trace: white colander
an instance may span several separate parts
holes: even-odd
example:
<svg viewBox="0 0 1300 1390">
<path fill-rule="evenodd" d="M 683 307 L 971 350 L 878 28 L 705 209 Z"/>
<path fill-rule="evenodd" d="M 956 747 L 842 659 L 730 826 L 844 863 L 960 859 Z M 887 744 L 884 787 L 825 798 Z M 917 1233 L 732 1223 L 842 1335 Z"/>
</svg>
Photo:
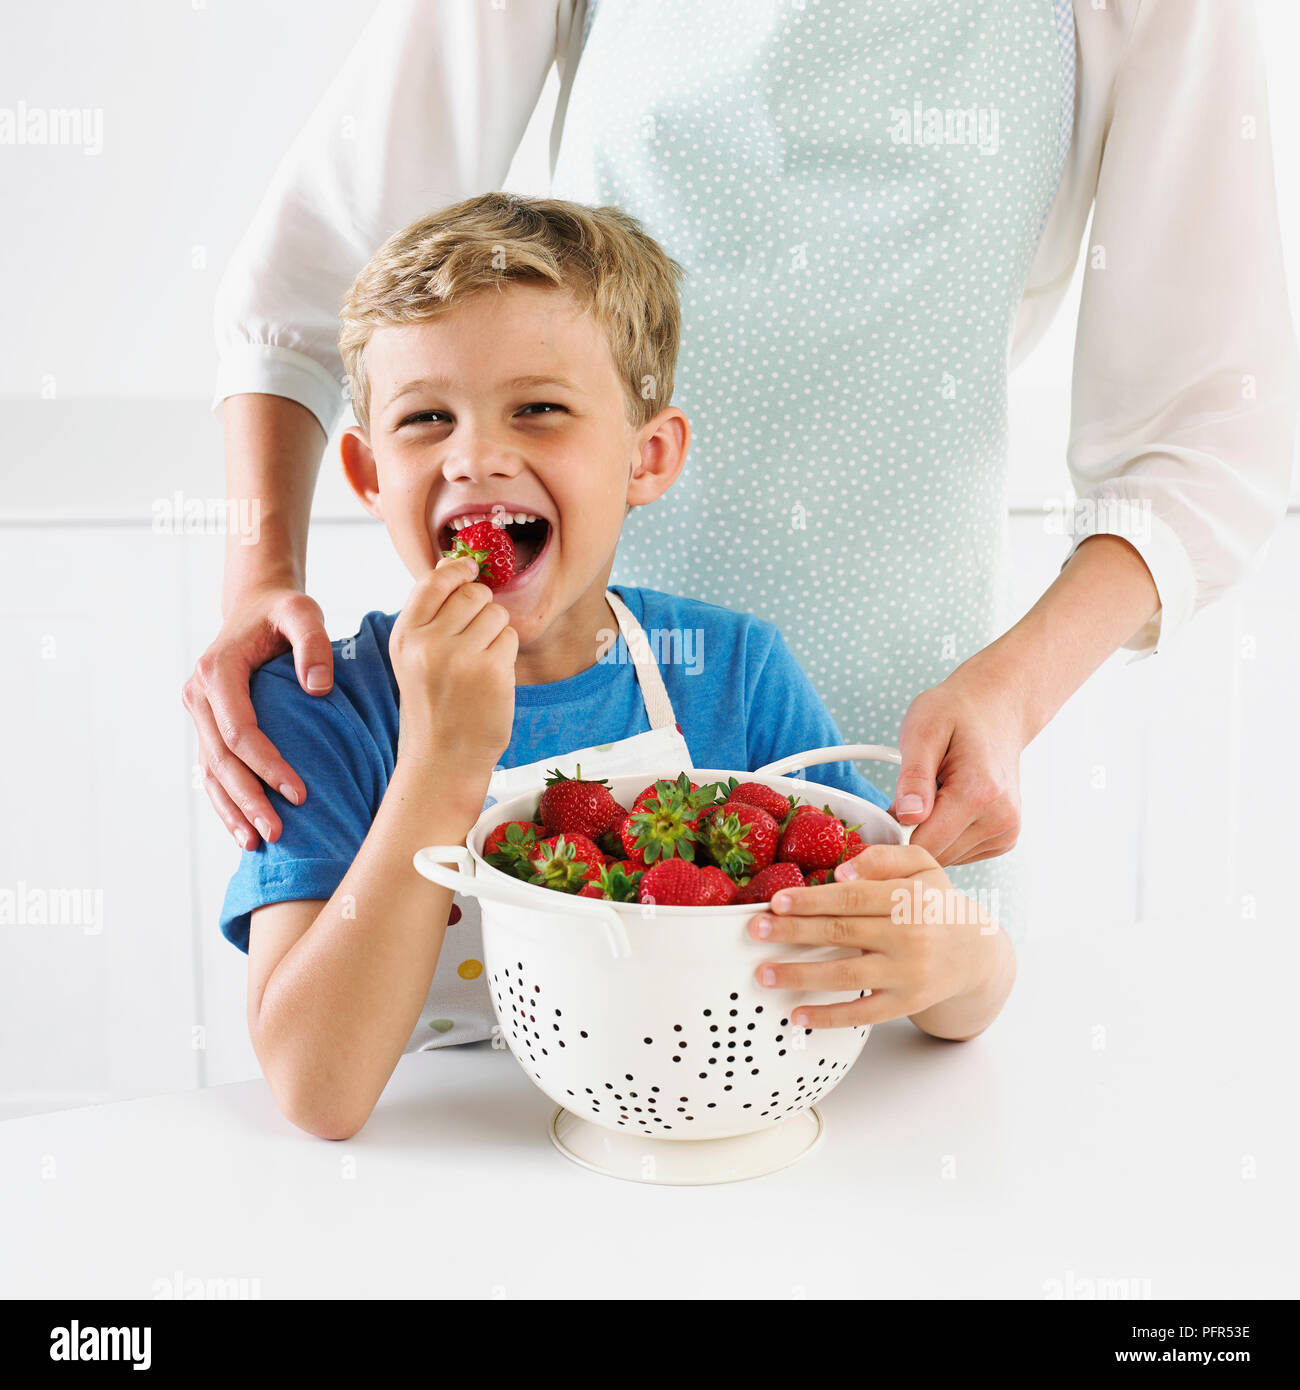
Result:
<svg viewBox="0 0 1300 1390">
<path fill-rule="evenodd" d="M 765 989 L 754 978 L 763 960 L 830 960 L 860 954 L 855 948 L 795 946 L 753 940 L 745 927 L 763 905 L 693 908 L 584 899 L 523 882 L 485 862 L 481 850 L 489 832 L 504 821 L 533 818 L 542 785 L 487 808 L 461 846 L 429 846 L 415 855 L 415 869 L 434 882 L 480 900 L 485 968 L 502 1034 L 524 1070 L 560 1108 L 551 1121 L 551 1138 L 563 1153 L 586 1167 L 638 1181 L 677 1184 L 723 1182 L 776 1170 L 808 1152 L 822 1135 L 822 1120 L 813 1105 L 845 1076 L 868 1038 L 869 1026 L 811 1030 L 792 1026 L 789 1014 L 799 1006 L 848 1001 L 862 994 Z M 873 745 L 846 745 L 800 753 L 755 771 L 686 769 L 691 781 L 755 780 L 834 811 L 871 843 L 903 843 L 910 833 L 882 809 L 840 789 L 779 774 L 819 763 L 859 759 L 899 762 L 896 750 Z M 658 777 L 673 779 L 684 769 L 663 767 L 608 777 L 614 798 L 625 805 Z"/>
</svg>

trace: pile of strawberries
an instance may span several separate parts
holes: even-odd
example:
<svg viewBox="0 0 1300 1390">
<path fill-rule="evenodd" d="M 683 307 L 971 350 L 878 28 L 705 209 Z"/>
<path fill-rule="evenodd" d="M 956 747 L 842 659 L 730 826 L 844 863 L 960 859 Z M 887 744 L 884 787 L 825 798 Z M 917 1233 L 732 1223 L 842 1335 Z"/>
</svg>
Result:
<svg viewBox="0 0 1300 1390">
<path fill-rule="evenodd" d="M 558 891 L 616 901 L 699 907 L 766 903 L 779 889 L 833 881 L 834 868 L 865 848 L 855 826 L 848 826 L 826 807 L 819 809 L 758 782 L 729 780 L 698 786 L 682 771 L 675 780 L 660 779 L 644 789 L 627 810 L 614 798 L 606 780 L 582 779 L 580 765 L 572 779 L 557 770 L 550 772 L 533 821 L 506 821 L 493 830 L 484 844 L 485 861 L 525 881 Z"/>
</svg>

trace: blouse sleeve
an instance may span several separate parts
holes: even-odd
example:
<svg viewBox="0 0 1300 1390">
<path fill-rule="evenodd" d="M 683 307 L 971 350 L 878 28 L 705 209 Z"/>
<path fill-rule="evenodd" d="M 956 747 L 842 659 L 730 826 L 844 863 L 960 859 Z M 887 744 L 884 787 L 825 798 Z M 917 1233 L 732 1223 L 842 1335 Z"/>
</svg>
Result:
<svg viewBox="0 0 1300 1390">
<path fill-rule="evenodd" d="M 384 0 L 279 167 L 219 286 L 213 317 L 220 359 L 213 407 L 230 394 L 253 392 L 286 396 L 312 411 L 328 435 L 343 412 L 345 376 L 337 348 L 338 308 L 352 280 L 384 238 L 427 212 L 501 185 L 573 17 L 573 0 L 532 0 L 500 6 L 452 0 Z"/>
<path fill-rule="evenodd" d="M 1142 0 L 1115 74 L 1112 106 L 1102 148 L 1077 329 L 1068 465 L 1076 495 L 1072 549 L 1093 533 L 1118 534 L 1135 546 L 1152 573 L 1162 608 L 1125 646 L 1146 656 L 1168 640 L 1200 609 L 1256 567 L 1285 509 L 1291 472 L 1298 390 L 1297 353 L 1288 305 L 1274 188 L 1266 87 L 1252 6 L 1234 0 Z M 1086 63 L 1086 12 L 1079 19 L 1081 60 Z"/>
</svg>

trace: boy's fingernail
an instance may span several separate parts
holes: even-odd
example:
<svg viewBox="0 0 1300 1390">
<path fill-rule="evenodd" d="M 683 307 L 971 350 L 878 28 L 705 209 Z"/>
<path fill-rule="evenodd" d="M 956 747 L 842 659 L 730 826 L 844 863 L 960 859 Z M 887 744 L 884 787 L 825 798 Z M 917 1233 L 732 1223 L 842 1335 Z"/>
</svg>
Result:
<svg viewBox="0 0 1300 1390">
<path fill-rule="evenodd" d="M 859 876 L 856 867 L 851 863 L 846 862 L 838 866 L 835 871 L 835 877 L 839 880 L 846 880 L 857 879 Z"/>
<path fill-rule="evenodd" d="M 924 807 L 923 798 L 917 794 L 905 794 L 899 801 L 899 814 L 912 814 L 921 812 Z"/>
<path fill-rule="evenodd" d="M 292 787 L 288 784 L 281 784 L 279 789 L 283 797 L 293 805 L 298 805 L 298 798 L 296 793 Z"/>
<path fill-rule="evenodd" d="M 792 1015 L 792 1022 L 797 1026 L 804 1027 L 808 1027 L 808 1014 L 801 1012 L 797 1012 Z"/>
<path fill-rule="evenodd" d="M 759 971 L 760 982 L 765 986 L 770 986 L 774 984 L 775 980 L 775 973 L 773 969 L 769 967 L 765 967 Z"/>
<path fill-rule="evenodd" d="M 756 928 L 758 936 L 764 938 L 770 937 L 774 924 L 770 918 L 766 917 L 760 917 Z"/>
<path fill-rule="evenodd" d="M 791 900 L 788 894 L 781 893 L 777 895 L 772 901 L 772 906 L 775 911 L 788 911 L 791 906 Z"/>
<path fill-rule="evenodd" d="M 307 674 L 307 687 L 309 691 L 323 691 L 328 689 L 331 683 L 329 667 L 322 665 L 316 665 L 309 668 Z"/>
</svg>

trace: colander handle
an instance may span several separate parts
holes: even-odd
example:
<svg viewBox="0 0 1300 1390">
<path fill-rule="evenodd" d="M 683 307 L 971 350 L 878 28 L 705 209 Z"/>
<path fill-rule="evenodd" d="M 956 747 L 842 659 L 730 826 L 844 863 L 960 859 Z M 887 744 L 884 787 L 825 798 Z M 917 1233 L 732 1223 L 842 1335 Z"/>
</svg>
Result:
<svg viewBox="0 0 1300 1390">
<path fill-rule="evenodd" d="M 897 749 L 882 745 L 847 744 L 839 746 L 808 750 L 779 760 L 754 770 L 757 774 L 770 775 L 781 775 L 810 766 L 836 761 L 855 760 L 876 760 L 901 765 L 901 755 Z M 908 843 L 915 826 L 900 826 L 903 836 L 902 844 Z"/>
<path fill-rule="evenodd" d="M 414 868 L 426 879 L 464 895 L 538 911 L 552 911 L 539 903 L 538 897 L 521 884 L 516 888 L 509 879 L 499 883 L 478 878 L 475 873 L 475 864 L 466 847 L 458 845 L 434 845 L 417 850 L 413 860 Z M 603 922 L 612 955 L 620 959 L 631 956 L 631 942 L 621 917 L 601 899 L 565 895 L 562 906 L 556 905 L 555 914 L 562 916 L 583 915 L 598 918 Z M 454 870 L 446 866 L 449 862 L 458 865 Z"/>
</svg>

